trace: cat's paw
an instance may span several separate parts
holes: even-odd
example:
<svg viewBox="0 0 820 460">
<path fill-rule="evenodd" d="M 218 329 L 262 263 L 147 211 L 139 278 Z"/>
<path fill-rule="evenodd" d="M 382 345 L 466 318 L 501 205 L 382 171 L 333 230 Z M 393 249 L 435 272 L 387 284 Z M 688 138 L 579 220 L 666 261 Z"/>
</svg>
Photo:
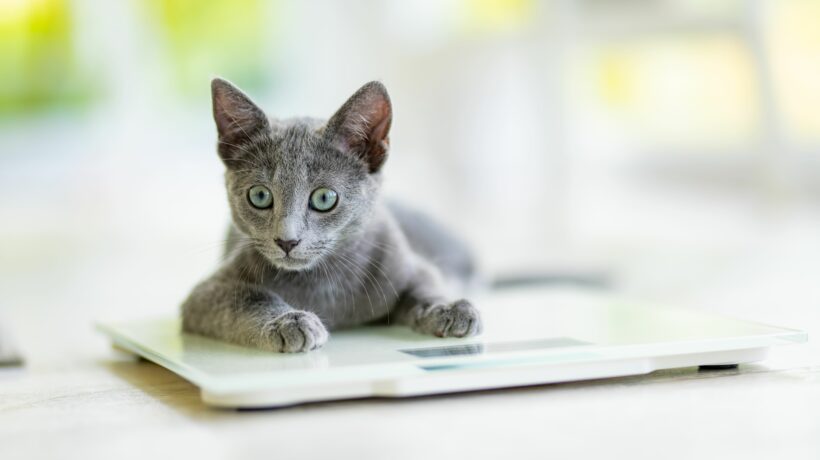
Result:
<svg viewBox="0 0 820 460">
<path fill-rule="evenodd" d="M 482 328 L 481 320 L 479 312 L 469 301 L 462 299 L 449 304 L 436 304 L 426 308 L 418 320 L 414 328 L 416 331 L 441 337 L 466 337 L 480 333 Z"/>
<path fill-rule="evenodd" d="M 274 351 L 290 353 L 309 351 L 320 347 L 327 342 L 329 334 L 319 318 L 313 312 L 295 310 L 283 314 L 275 318 L 269 326 L 271 345 Z"/>
</svg>

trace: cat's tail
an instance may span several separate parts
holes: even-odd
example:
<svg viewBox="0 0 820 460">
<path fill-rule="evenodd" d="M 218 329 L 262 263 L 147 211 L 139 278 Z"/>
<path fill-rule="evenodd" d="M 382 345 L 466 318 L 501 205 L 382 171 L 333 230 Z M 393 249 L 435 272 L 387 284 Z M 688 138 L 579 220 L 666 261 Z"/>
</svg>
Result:
<svg viewBox="0 0 820 460">
<path fill-rule="evenodd" d="M 388 207 L 395 218 L 413 250 L 437 267 L 448 281 L 463 285 L 471 285 L 476 282 L 478 271 L 475 260 L 469 247 L 442 225 L 427 215 L 401 203 L 394 201 L 388 201 Z"/>
<path fill-rule="evenodd" d="M 571 286 L 598 289 L 606 289 L 612 286 L 611 275 L 604 271 L 565 270 L 507 273 L 492 277 L 486 285 L 493 290 L 498 290 L 540 286 Z"/>
<path fill-rule="evenodd" d="M 467 245 L 442 225 L 427 215 L 399 202 L 389 201 L 388 205 L 413 249 L 439 268 L 447 280 L 458 290 L 492 289 L 497 290 L 536 286 L 564 286 L 568 285 L 591 288 L 607 288 L 612 284 L 608 272 L 583 269 L 565 269 L 526 271 L 511 273 L 489 274 L 479 268 L 473 253 Z"/>
</svg>

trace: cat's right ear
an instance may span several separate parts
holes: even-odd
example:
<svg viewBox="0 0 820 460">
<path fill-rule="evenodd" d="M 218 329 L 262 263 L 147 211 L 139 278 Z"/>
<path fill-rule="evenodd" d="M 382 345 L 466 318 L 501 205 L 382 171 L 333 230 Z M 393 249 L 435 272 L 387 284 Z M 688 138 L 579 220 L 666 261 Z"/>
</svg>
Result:
<svg viewBox="0 0 820 460">
<path fill-rule="evenodd" d="M 264 112 L 255 105 L 248 96 L 228 81 L 218 78 L 214 78 L 211 83 L 213 114 L 219 137 L 218 152 L 227 166 L 244 151 L 240 144 L 252 138 L 255 134 L 269 129 L 269 122 Z"/>
<path fill-rule="evenodd" d="M 352 96 L 345 103 L 329 120 L 325 129 L 326 136 L 335 147 L 342 151 L 356 156 L 366 163 L 371 173 L 377 172 L 382 166 L 386 159 L 389 147 L 389 132 L 392 120 L 392 108 L 389 96 L 383 84 L 377 81 L 373 81 L 364 85 Z"/>
</svg>

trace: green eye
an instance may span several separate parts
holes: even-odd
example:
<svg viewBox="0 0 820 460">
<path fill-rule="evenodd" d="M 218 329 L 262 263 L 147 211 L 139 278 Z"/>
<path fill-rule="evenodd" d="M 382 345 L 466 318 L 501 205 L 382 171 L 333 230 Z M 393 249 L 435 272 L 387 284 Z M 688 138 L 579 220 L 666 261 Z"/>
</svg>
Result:
<svg viewBox="0 0 820 460">
<path fill-rule="evenodd" d="M 257 185 L 250 188 L 248 194 L 248 198 L 251 204 L 255 207 L 259 209 L 265 209 L 271 207 L 273 200 L 272 195 L 269 189 L 261 185 Z"/>
<path fill-rule="evenodd" d="M 338 196 L 336 192 L 330 189 L 322 187 L 312 192 L 310 199 L 310 207 L 315 210 L 321 212 L 326 212 L 332 210 L 335 206 L 338 200 Z"/>
</svg>

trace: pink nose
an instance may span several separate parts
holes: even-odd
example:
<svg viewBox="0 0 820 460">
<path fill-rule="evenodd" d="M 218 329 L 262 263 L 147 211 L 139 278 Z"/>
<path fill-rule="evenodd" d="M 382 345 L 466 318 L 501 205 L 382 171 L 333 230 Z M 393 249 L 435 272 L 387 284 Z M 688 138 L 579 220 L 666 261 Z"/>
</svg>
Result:
<svg viewBox="0 0 820 460">
<path fill-rule="evenodd" d="M 282 240 L 277 238 L 275 241 L 276 244 L 285 251 L 286 255 L 289 255 L 289 253 L 294 247 L 298 245 L 301 240 Z"/>
</svg>

